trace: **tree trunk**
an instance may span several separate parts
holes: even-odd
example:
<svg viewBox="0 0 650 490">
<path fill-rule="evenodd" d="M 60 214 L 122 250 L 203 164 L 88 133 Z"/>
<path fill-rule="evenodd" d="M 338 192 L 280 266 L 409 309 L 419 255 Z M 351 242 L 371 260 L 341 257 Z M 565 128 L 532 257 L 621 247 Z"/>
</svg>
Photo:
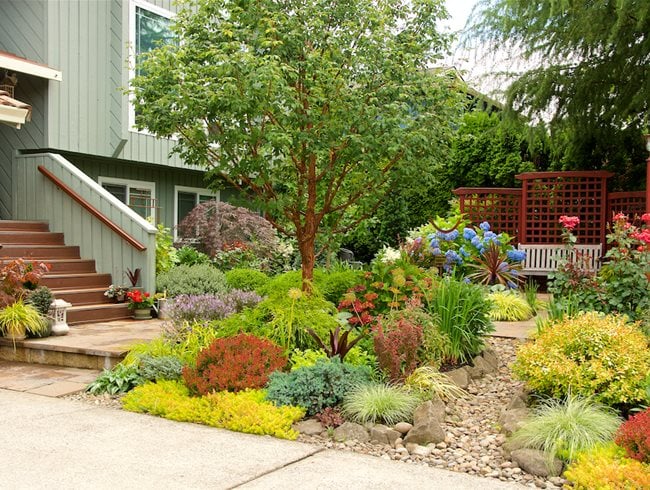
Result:
<svg viewBox="0 0 650 490">
<path fill-rule="evenodd" d="M 302 290 L 307 293 L 311 293 L 314 274 L 315 260 L 315 243 L 316 235 L 315 214 L 308 211 L 305 216 L 305 223 L 301 233 L 297 236 L 302 265 L 301 267 L 302 275 Z"/>
</svg>

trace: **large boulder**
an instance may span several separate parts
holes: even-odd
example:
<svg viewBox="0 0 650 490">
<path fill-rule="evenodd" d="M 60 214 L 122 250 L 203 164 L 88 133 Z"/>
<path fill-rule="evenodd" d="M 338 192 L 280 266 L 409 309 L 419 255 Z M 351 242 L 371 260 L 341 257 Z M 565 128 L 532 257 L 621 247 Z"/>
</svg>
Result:
<svg viewBox="0 0 650 490">
<path fill-rule="evenodd" d="M 308 419 L 295 423 L 292 428 L 302 434 L 309 435 L 316 435 L 320 434 L 325 430 L 319 421 L 315 419 Z"/>
<path fill-rule="evenodd" d="M 370 438 L 368 431 L 364 426 L 351 422 L 345 422 L 334 430 L 333 436 L 335 440 L 341 442 L 351 440 L 356 440 L 360 442 L 368 442 Z"/>
<path fill-rule="evenodd" d="M 432 422 L 441 423 L 445 421 L 446 414 L 444 401 L 443 403 L 440 398 L 436 397 L 433 399 L 425 402 L 417 407 L 413 414 L 414 426 L 416 426 Z"/>
<path fill-rule="evenodd" d="M 446 436 L 445 432 L 439 423 L 435 421 L 432 421 L 416 425 L 410 430 L 404 439 L 404 444 L 412 443 L 425 446 L 430 443 L 436 443 L 443 442 Z"/>
<path fill-rule="evenodd" d="M 516 463 L 523 470 L 533 475 L 544 477 L 557 476 L 561 474 L 563 466 L 562 462 L 556 458 L 550 460 L 544 452 L 536 449 L 517 449 L 511 452 L 511 460 Z"/>
<path fill-rule="evenodd" d="M 374 443 L 378 443 L 383 444 L 394 446 L 396 440 L 402 436 L 402 433 L 396 430 L 380 424 L 370 427 L 370 441 Z"/>
<path fill-rule="evenodd" d="M 444 373 L 451 381 L 459 387 L 463 389 L 467 389 L 469 385 L 470 381 L 470 376 L 466 367 L 461 367 Z"/>
<path fill-rule="evenodd" d="M 512 435 L 517 430 L 522 427 L 529 414 L 529 410 L 526 408 L 517 408 L 503 411 L 499 419 L 499 424 L 501 427 L 501 432 L 508 436 Z"/>
<path fill-rule="evenodd" d="M 497 370 L 499 366 L 498 358 L 495 350 L 488 346 L 486 346 L 481 354 L 483 358 L 491 367 L 493 371 Z"/>
</svg>

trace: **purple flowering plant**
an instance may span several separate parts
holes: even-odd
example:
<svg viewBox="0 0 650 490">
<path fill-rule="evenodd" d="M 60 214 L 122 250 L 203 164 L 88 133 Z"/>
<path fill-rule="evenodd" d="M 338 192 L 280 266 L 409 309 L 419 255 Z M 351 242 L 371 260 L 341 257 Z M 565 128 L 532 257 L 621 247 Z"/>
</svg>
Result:
<svg viewBox="0 0 650 490">
<path fill-rule="evenodd" d="M 246 308 L 251 308 L 258 304 L 262 299 L 257 293 L 238 290 L 233 290 L 226 293 L 218 295 L 209 294 L 193 295 L 180 295 L 175 297 L 170 301 L 166 310 L 170 320 L 174 324 L 180 325 L 186 322 L 197 322 L 217 320 L 223 319 L 233 314 L 241 312 Z"/>
</svg>

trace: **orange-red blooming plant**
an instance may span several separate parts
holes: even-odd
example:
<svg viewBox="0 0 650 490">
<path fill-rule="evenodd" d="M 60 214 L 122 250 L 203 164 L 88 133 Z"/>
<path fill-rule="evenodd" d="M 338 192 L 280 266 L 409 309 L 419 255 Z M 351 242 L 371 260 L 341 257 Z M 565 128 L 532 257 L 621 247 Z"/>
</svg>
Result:
<svg viewBox="0 0 650 490">
<path fill-rule="evenodd" d="M 154 298 L 148 292 L 144 292 L 144 293 L 139 290 L 135 290 L 126 293 L 128 304 L 128 308 L 133 309 L 143 309 L 152 307 L 154 304 Z"/>
</svg>

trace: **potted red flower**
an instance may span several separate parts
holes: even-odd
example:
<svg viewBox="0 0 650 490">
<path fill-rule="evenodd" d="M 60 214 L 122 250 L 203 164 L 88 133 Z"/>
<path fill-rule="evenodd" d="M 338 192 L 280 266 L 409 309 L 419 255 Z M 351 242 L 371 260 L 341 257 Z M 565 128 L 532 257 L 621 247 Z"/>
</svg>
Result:
<svg viewBox="0 0 650 490">
<path fill-rule="evenodd" d="M 134 315 L 134 319 L 140 320 L 151 319 L 151 309 L 154 304 L 154 299 L 149 293 L 145 292 L 144 293 L 138 290 L 126 292 L 128 307 L 129 309 L 133 310 Z"/>
</svg>

